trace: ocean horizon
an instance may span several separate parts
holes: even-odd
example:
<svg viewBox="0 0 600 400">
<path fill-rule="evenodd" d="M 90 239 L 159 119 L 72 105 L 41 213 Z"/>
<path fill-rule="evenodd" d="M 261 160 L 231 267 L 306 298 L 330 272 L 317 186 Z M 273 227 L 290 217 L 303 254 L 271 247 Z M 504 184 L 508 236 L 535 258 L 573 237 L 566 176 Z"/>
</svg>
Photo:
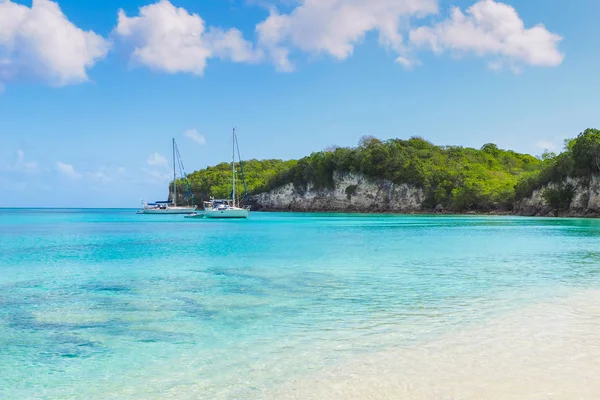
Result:
<svg viewBox="0 0 600 400">
<path fill-rule="evenodd" d="M 448 398 L 561 398 L 593 399 L 598 392 L 600 342 L 596 334 L 600 325 L 600 221 L 592 219 L 530 218 L 507 216 L 476 216 L 313 213 L 254 213 L 243 221 L 191 220 L 178 216 L 136 215 L 134 209 L 29 209 L 1 208 L 0 213 L 0 386 L 0 399 L 173 399 Z"/>
</svg>

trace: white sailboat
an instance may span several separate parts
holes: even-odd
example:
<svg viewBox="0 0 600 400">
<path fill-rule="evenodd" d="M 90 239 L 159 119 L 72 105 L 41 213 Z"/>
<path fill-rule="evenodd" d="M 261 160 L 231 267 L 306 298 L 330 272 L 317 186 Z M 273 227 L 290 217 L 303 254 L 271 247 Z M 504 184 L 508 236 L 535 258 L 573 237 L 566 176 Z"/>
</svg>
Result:
<svg viewBox="0 0 600 400">
<path fill-rule="evenodd" d="M 250 206 L 246 206 L 240 207 L 236 198 L 236 162 L 235 157 L 237 145 L 237 139 L 235 129 L 233 129 L 233 140 L 232 163 L 232 186 L 231 199 L 212 199 L 204 202 L 204 213 L 196 213 L 186 217 L 193 218 L 203 217 L 210 218 L 233 219 L 239 219 L 248 218 L 250 209 Z M 238 150 L 238 157 L 239 155 L 239 148 Z"/>
<path fill-rule="evenodd" d="M 173 140 L 173 196 L 172 200 L 164 201 L 157 201 L 153 203 L 148 203 L 142 200 L 142 210 L 138 211 L 138 214 L 188 214 L 192 213 L 196 210 L 196 206 L 177 206 L 177 183 L 176 160 L 176 150 L 179 157 L 179 153 L 174 137 Z M 180 167 L 183 171 L 183 165 L 180 160 Z M 185 176 L 185 172 L 183 172 L 184 178 Z"/>
</svg>

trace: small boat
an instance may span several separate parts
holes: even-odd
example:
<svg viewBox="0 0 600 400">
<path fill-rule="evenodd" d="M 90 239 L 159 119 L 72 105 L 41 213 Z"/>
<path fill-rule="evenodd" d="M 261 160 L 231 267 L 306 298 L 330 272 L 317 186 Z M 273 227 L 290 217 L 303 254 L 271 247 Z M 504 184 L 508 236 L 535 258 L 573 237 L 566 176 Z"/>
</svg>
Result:
<svg viewBox="0 0 600 400">
<path fill-rule="evenodd" d="M 178 162 L 180 170 L 185 183 L 184 192 L 189 203 L 190 196 L 193 204 L 193 199 L 194 199 L 190 183 L 185 173 L 177 145 L 173 137 L 173 195 L 172 200 L 164 201 L 157 201 L 153 203 L 148 203 L 142 200 L 142 209 L 137 212 L 137 214 L 189 214 L 196 211 L 196 206 L 182 206 L 177 205 L 177 182 L 176 159 Z"/>
<path fill-rule="evenodd" d="M 200 212 L 195 212 L 184 216 L 184 218 L 204 218 L 204 213 Z"/>
<path fill-rule="evenodd" d="M 204 202 L 204 217 L 209 218 L 223 218 L 239 219 L 248 218 L 250 209 L 250 206 L 240 206 L 238 201 L 236 199 L 236 160 L 235 155 L 237 150 L 242 178 L 243 183 L 244 181 L 244 198 L 246 198 L 245 182 L 242 163 L 239 150 L 235 129 L 233 129 L 233 146 L 232 169 L 232 184 L 231 199 L 224 199 L 218 200 L 212 199 L 208 202 Z"/>
</svg>

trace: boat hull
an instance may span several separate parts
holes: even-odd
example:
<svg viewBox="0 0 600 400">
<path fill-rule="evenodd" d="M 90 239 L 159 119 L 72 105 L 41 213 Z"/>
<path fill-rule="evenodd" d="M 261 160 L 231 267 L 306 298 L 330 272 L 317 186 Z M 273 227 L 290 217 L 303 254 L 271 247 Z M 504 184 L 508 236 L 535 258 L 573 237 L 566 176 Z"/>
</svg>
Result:
<svg viewBox="0 0 600 400">
<path fill-rule="evenodd" d="M 248 218 L 249 211 L 245 209 L 230 209 L 220 210 L 217 209 L 213 210 L 206 210 L 203 215 L 207 218 L 235 219 L 239 219 Z"/>
<path fill-rule="evenodd" d="M 169 215 L 178 214 L 190 214 L 195 212 L 197 210 L 193 207 L 171 207 L 173 208 L 161 209 L 145 209 L 141 210 L 142 215 L 143 214 L 165 214 Z"/>
</svg>

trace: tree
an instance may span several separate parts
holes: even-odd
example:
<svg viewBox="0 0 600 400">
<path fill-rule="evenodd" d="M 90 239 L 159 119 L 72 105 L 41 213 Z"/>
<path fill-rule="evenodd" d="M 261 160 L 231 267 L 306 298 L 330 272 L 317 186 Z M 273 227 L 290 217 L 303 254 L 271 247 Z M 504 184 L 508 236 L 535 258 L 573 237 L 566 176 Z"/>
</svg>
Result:
<svg viewBox="0 0 600 400">
<path fill-rule="evenodd" d="M 548 205 L 553 208 L 559 210 L 567 210 L 570 206 L 575 192 L 575 188 L 571 184 L 566 184 L 555 188 L 551 188 L 547 189 L 543 192 L 542 196 Z"/>
<path fill-rule="evenodd" d="M 488 153 L 494 155 L 498 155 L 499 153 L 499 149 L 497 145 L 492 143 L 486 143 L 488 144 L 484 144 L 481 149 L 483 152 Z"/>
<path fill-rule="evenodd" d="M 359 147 L 365 148 L 368 147 L 373 146 L 371 145 L 381 144 L 381 141 L 375 137 L 370 135 L 365 135 L 360 138 L 359 143 Z"/>
<path fill-rule="evenodd" d="M 587 129 L 577 137 L 571 147 L 574 163 L 580 175 L 588 175 L 591 173 L 600 173 L 600 130 L 594 129 Z"/>
</svg>

